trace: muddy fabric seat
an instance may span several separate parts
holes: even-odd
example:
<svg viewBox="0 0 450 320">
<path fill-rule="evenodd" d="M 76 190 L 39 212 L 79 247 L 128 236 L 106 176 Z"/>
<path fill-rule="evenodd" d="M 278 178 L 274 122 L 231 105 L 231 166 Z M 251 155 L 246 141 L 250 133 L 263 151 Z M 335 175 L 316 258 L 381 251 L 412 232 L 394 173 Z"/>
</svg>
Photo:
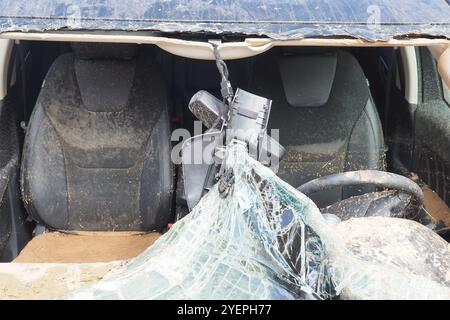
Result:
<svg viewBox="0 0 450 320">
<path fill-rule="evenodd" d="M 2 257 L 6 245 L 11 235 L 12 227 L 10 209 L 11 203 L 8 192 L 12 185 L 12 181 L 16 176 L 19 155 L 18 148 L 18 138 L 17 131 L 15 128 L 16 122 L 10 111 L 11 106 L 6 103 L 2 103 L 0 106 L 0 258 Z"/>
<path fill-rule="evenodd" d="M 20 151 L 21 130 L 19 124 L 18 110 L 17 105 L 13 103 L 12 94 L 4 99 L 0 104 L 0 262 L 9 262 L 15 257 L 30 239 L 30 225 L 26 219 L 26 215 L 24 211 L 20 195 L 19 179 Z"/>
<path fill-rule="evenodd" d="M 307 49 L 274 50 L 257 58 L 250 86 L 252 92 L 270 98 L 273 102 L 269 125 L 270 129 L 279 129 L 280 141 L 287 151 L 280 164 L 279 176 L 296 187 L 316 178 L 340 172 L 369 169 L 384 170 L 384 147 L 383 136 L 379 118 L 371 96 L 366 78 L 357 60 L 348 52 L 339 50 Z M 363 190 L 354 188 L 338 189 L 316 194 L 313 200 L 322 207 L 350 196 L 373 190 L 368 187 Z"/>
<path fill-rule="evenodd" d="M 171 204 L 173 185 L 173 176 L 170 158 L 170 135 L 166 94 L 163 79 L 151 48 L 139 49 L 133 46 L 123 45 L 100 46 L 93 44 L 73 44 L 74 53 L 62 55 L 55 61 L 46 78 L 28 127 L 24 150 L 22 173 L 22 190 L 24 202 L 31 217 L 53 229 L 97 231 L 146 231 L 163 229 L 171 219 Z"/>
</svg>

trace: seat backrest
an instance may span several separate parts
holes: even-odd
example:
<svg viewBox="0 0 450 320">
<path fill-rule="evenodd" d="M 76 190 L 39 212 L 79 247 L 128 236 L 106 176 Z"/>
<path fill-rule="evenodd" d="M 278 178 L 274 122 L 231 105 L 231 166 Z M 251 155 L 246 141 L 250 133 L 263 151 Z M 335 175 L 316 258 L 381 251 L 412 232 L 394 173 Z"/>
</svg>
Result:
<svg viewBox="0 0 450 320">
<path fill-rule="evenodd" d="M 17 168 L 19 161 L 19 140 L 16 117 L 12 111 L 15 106 L 7 100 L 0 103 L 0 262 L 5 251 L 4 250 L 10 240 L 12 232 L 12 220 L 11 209 L 12 205 L 9 193 L 17 194 L 15 179 L 17 179 Z"/>
<path fill-rule="evenodd" d="M 279 174 L 284 180 L 297 187 L 304 183 L 319 177 L 340 172 L 368 169 L 384 169 L 384 145 L 381 124 L 371 96 L 366 78 L 358 62 L 350 53 L 341 50 L 297 49 L 297 52 L 285 52 L 275 50 L 257 58 L 249 90 L 273 100 L 269 129 L 279 129 L 281 144 L 286 147 L 287 151 L 280 164 Z M 326 205 L 340 200 L 345 196 L 358 194 L 367 190 L 356 190 L 351 187 L 318 194 L 314 200 L 320 205 Z"/>
<path fill-rule="evenodd" d="M 100 231 L 137 231 L 160 230 L 170 222 L 173 185 L 173 170 L 170 158 L 170 132 L 166 91 L 163 79 L 151 48 L 139 49 L 126 45 L 75 44 L 73 53 L 60 56 L 49 70 L 28 126 L 23 156 L 21 179 L 23 199 L 30 215 L 36 220 L 53 229 Z"/>
</svg>

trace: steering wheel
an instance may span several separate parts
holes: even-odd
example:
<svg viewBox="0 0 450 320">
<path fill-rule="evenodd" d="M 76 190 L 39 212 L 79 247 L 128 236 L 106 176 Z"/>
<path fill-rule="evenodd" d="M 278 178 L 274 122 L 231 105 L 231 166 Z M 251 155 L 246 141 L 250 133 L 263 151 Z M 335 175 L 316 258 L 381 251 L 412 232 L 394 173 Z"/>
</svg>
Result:
<svg viewBox="0 0 450 320">
<path fill-rule="evenodd" d="M 423 190 L 412 180 L 403 176 L 388 172 L 373 170 L 363 170 L 358 171 L 339 173 L 319 178 L 306 183 L 297 188 L 301 192 L 307 196 L 309 196 L 317 192 L 327 190 L 336 187 L 340 187 L 364 185 L 374 185 L 381 188 L 398 190 L 410 195 L 416 200 L 419 207 L 423 206 L 424 200 Z"/>
</svg>

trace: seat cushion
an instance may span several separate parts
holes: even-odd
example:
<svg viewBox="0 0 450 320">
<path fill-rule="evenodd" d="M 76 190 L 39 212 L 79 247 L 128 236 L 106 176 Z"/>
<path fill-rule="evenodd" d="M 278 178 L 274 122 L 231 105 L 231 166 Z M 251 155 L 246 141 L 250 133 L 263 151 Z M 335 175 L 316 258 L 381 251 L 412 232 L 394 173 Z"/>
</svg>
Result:
<svg viewBox="0 0 450 320">
<path fill-rule="evenodd" d="M 329 52 L 283 53 L 276 51 L 264 55 L 256 59 L 250 91 L 273 100 L 269 129 L 279 129 L 280 142 L 288 150 L 280 163 L 278 174 L 281 178 L 296 187 L 316 178 L 340 172 L 371 169 L 384 170 L 384 143 L 380 121 L 364 74 L 357 60 L 349 52 L 338 50 Z M 340 200 L 344 197 L 359 194 L 367 190 L 348 188 L 319 193 L 313 197 L 318 206 L 324 206 Z M 328 70 L 318 70 L 316 74 L 312 75 L 313 70 L 304 69 L 309 64 L 322 67 Z M 321 90 L 311 91 L 312 84 L 321 85 Z M 301 83 L 308 82 L 310 77 L 312 83 Z M 323 84 L 319 84 L 322 76 Z"/>
<path fill-rule="evenodd" d="M 58 58 L 49 71 L 29 123 L 24 149 L 22 173 L 22 193 L 27 210 L 33 218 L 53 229 L 89 231 L 146 231 L 163 229 L 171 219 L 171 207 L 173 184 L 173 176 L 170 158 L 170 133 L 166 92 L 161 74 L 152 53 L 144 50 L 133 59 L 88 59 L 72 54 L 66 54 Z"/>
</svg>

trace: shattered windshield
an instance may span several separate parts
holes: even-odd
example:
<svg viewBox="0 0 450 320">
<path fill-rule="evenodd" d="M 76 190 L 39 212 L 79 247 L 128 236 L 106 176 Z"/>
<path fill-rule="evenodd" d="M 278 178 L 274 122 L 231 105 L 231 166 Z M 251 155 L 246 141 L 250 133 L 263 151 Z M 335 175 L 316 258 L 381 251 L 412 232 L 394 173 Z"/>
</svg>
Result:
<svg viewBox="0 0 450 320">
<path fill-rule="evenodd" d="M 328 222 L 310 199 L 278 178 L 272 171 L 249 156 L 244 145 L 236 144 L 227 148 L 224 169 L 234 176 L 234 182 L 225 193 L 219 183 L 205 196 L 189 215 L 178 222 L 152 246 L 136 258 L 124 263 L 65 265 L 17 265 L 0 270 L 0 292 L 3 298 L 33 297 L 32 292 L 41 298 L 96 299 L 327 299 L 334 298 L 357 299 L 373 299 L 420 298 L 437 299 L 450 297 L 450 280 L 447 273 L 450 268 L 450 252 L 448 244 L 431 231 L 412 221 L 390 218 L 358 218 L 337 224 Z M 21 292 L 22 288 L 34 289 Z"/>
<path fill-rule="evenodd" d="M 17 31 L 94 30 L 137 31 L 141 30 L 164 32 L 205 32 L 215 34 L 231 34 L 262 35 L 277 39 L 298 39 L 315 36 L 339 36 L 363 38 L 369 40 L 388 40 L 400 36 L 423 35 L 435 37 L 448 37 L 450 33 L 450 6 L 446 0 L 400 0 L 395 2 L 386 0 L 351 0 L 329 1 L 305 0 L 301 1 L 285 0 L 267 0 L 263 1 L 245 0 L 188 1 L 184 0 L 150 0 L 127 2 L 116 0 L 93 1 L 87 0 L 35 0 L 31 2 L 24 0 L 3 0 L 0 5 L 0 32 Z"/>
</svg>

